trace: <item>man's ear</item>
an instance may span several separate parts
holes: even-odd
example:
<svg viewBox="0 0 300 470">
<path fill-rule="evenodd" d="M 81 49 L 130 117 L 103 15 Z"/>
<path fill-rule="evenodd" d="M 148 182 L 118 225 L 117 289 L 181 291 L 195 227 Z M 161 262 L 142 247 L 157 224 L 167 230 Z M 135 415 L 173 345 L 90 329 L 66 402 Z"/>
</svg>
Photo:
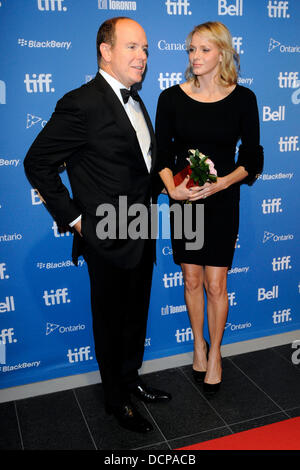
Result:
<svg viewBox="0 0 300 470">
<path fill-rule="evenodd" d="M 111 45 L 107 43 L 101 43 L 99 47 L 101 53 L 101 57 L 103 58 L 105 62 L 110 62 L 111 54 Z"/>
</svg>

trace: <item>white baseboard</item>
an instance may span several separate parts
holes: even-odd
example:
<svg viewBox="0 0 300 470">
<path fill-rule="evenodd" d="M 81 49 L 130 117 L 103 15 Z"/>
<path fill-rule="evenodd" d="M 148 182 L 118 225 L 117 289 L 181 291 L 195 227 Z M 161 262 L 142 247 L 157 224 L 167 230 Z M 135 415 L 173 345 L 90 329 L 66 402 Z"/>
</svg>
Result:
<svg viewBox="0 0 300 470">
<path fill-rule="evenodd" d="M 99 383 L 101 382 L 100 373 L 98 371 L 88 373 L 64 377 L 15 387 L 12 387 L 0 390 L 0 403 L 23 399 L 40 395 L 57 392 Z M 260 350 L 291 343 L 296 340 L 300 340 L 300 330 L 296 330 L 291 332 L 258 338 L 241 342 L 234 343 L 222 346 L 222 356 L 225 357 Z M 181 366 L 188 365 L 192 363 L 193 352 L 187 353 L 151 360 L 145 361 L 140 371 L 141 374 L 144 374 Z"/>
</svg>

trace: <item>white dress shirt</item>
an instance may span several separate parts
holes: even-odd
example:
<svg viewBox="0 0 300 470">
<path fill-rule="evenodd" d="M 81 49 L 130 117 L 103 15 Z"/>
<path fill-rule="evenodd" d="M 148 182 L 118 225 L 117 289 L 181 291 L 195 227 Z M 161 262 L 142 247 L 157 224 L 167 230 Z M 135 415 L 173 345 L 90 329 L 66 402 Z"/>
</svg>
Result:
<svg viewBox="0 0 300 470">
<path fill-rule="evenodd" d="M 139 143 L 145 162 L 148 172 L 150 172 L 151 166 L 151 139 L 148 127 L 147 125 L 142 111 L 139 102 L 135 100 L 130 96 L 128 101 L 125 105 L 120 90 L 121 89 L 126 87 L 121 83 L 109 74 L 103 70 L 99 68 L 99 72 L 112 88 L 116 94 L 125 110 L 128 117 L 132 125 L 136 132 Z M 69 224 L 72 228 L 81 218 L 81 215 Z"/>
</svg>

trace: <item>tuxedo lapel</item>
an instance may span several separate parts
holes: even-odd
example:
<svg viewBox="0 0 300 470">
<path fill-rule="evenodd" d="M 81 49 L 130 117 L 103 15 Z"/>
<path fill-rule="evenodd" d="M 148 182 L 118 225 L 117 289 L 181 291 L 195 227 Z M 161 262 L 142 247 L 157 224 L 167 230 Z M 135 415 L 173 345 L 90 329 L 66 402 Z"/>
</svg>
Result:
<svg viewBox="0 0 300 470">
<path fill-rule="evenodd" d="M 140 98 L 140 104 L 145 120 L 149 130 L 151 141 L 151 172 L 154 168 L 154 167 L 156 156 L 156 151 L 155 136 L 151 120 L 144 104 L 142 100 Z"/>
<path fill-rule="evenodd" d="M 116 124 L 120 127 L 129 141 L 132 145 L 135 153 L 147 170 L 146 164 L 137 138 L 136 132 L 126 112 L 119 99 L 111 87 L 99 72 L 97 73 L 94 80 L 95 85 L 98 91 L 102 93 L 107 106 L 111 108 L 114 115 Z M 149 130 L 151 141 L 151 152 L 152 156 L 151 165 L 151 171 L 153 168 L 153 162 L 156 153 L 155 148 L 155 140 L 153 127 L 149 116 L 145 106 L 140 98 L 140 105 L 147 125 Z"/>
<path fill-rule="evenodd" d="M 95 85 L 98 91 L 102 93 L 104 101 L 107 105 L 112 111 L 114 115 L 116 124 L 121 128 L 127 138 L 134 148 L 139 147 L 137 139 L 135 130 L 132 125 L 126 113 L 126 112 L 119 99 L 111 87 L 101 75 L 102 74 L 97 73 L 95 77 Z"/>
</svg>

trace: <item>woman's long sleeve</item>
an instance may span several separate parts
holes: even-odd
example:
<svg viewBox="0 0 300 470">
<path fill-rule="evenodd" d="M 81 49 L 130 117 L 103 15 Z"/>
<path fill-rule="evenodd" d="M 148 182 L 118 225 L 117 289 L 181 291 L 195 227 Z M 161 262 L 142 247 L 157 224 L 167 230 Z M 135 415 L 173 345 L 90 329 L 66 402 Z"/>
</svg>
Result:
<svg viewBox="0 0 300 470">
<path fill-rule="evenodd" d="M 239 147 L 238 157 L 236 166 L 243 166 L 249 174 L 243 182 L 247 183 L 249 185 L 253 184 L 261 173 L 263 169 L 264 156 L 263 152 L 263 148 L 260 144 L 259 119 L 258 109 L 255 94 L 249 90 L 249 97 L 246 107 L 244 104 L 241 122 L 241 144 Z"/>
<path fill-rule="evenodd" d="M 174 112 L 172 112 L 172 104 L 166 93 L 162 92 L 159 98 L 157 108 L 155 124 L 155 128 L 157 144 L 158 166 L 158 170 L 159 172 L 165 168 L 169 168 L 174 171 L 175 156 L 174 151 L 174 144 L 173 139 L 174 135 L 173 126 L 174 116 Z"/>
</svg>

